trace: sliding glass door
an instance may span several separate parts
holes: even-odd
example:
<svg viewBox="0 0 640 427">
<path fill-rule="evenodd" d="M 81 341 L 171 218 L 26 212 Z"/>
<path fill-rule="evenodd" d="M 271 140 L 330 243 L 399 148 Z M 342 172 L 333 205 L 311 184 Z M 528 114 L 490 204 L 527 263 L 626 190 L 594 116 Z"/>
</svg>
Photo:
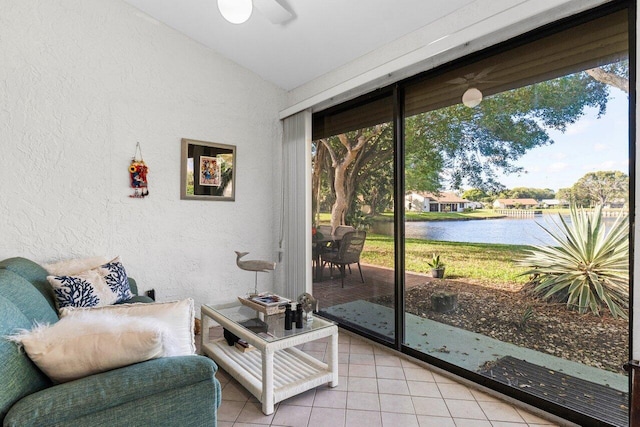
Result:
<svg viewBox="0 0 640 427">
<path fill-rule="evenodd" d="M 313 115 L 313 293 L 319 300 L 322 313 L 350 329 L 403 352 L 582 425 L 628 425 L 629 380 L 622 366 L 629 358 L 630 231 L 633 212 L 630 184 L 634 179 L 630 152 L 635 140 L 630 103 L 635 61 L 629 50 L 630 15 L 625 3 L 616 3 L 478 53 L 345 104 Z M 359 236 L 364 243 L 347 254 L 348 233 Z"/>
<path fill-rule="evenodd" d="M 394 205 L 394 149 L 393 98 L 388 91 L 360 101 L 349 108 L 328 111 L 314 117 L 312 178 L 313 218 L 313 248 L 314 294 L 321 302 L 322 313 L 346 326 L 389 342 L 395 342 L 395 299 L 393 211 Z"/>
<path fill-rule="evenodd" d="M 628 360 L 629 250 L 629 76 L 627 14 L 623 11 L 571 28 L 407 86 L 405 90 L 405 270 L 405 346 L 446 364 L 490 379 L 514 390 L 576 413 L 579 420 L 592 418 L 615 425 L 627 425 L 628 379 L 621 366 Z"/>
</svg>

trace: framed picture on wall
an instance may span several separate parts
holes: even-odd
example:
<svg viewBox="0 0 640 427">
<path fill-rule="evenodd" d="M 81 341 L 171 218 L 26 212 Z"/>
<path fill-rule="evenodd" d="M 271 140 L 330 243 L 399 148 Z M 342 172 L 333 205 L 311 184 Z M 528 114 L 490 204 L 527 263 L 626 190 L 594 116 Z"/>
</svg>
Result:
<svg viewBox="0 0 640 427">
<path fill-rule="evenodd" d="M 181 152 L 181 199 L 235 201 L 235 172 L 236 146 L 182 138 Z"/>
</svg>

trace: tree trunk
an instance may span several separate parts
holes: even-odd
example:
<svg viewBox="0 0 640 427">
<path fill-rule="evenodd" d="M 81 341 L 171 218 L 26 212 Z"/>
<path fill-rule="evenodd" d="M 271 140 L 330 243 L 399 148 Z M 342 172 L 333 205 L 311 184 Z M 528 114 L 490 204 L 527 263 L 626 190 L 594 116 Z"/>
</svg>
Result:
<svg viewBox="0 0 640 427">
<path fill-rule="evenodd" d="M 629 80 L 612 73 L 607 72 L 600 68 L 594 68 L 592 69 L 586 70 L 586 73 L 596 80 L 600 82 L 617 88 L 623 91 L 628 94 L 629 92 Z"/>
</svg>

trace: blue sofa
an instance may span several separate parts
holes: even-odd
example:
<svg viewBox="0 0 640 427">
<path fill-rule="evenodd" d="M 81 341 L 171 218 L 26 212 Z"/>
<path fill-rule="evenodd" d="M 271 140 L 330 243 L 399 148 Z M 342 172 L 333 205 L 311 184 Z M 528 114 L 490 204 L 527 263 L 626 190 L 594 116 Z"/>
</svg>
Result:
<svg viewBox="0 0 640 427">
<path fill-rule="evenodd" d="M 35 321 L 42 323 L 55 323 L 58 319 L 52 290 L 46 279 L 47 273 L 39 264 L 24 258 L 12 258 L 0 261 L 0 421 L 7 426 L 216 426 L 217 412 L 221 399 L 220 382 L 214 377 L 218 367 L 211 359 L 197 355 L 155 359 L 57 385 L 51 382 L 16 344 L 1 337 L 14 333 L 17 329 L 31 329 Z M 148 297 L 138 296 L 135 281 L 130 279 L 131 289 L 135 296 L 131 302 L 151 302 Z"/>
</svg>

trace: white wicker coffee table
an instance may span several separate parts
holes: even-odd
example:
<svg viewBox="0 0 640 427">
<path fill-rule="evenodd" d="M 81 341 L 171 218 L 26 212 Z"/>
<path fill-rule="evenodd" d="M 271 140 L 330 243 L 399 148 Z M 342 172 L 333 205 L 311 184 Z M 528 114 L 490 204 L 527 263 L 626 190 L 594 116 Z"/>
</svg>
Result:
<svg viewBox="0 0 640 427">
<path fill-rule="evenodd" d="M 269 316 L 261 318 L 267 323 L 269 336 L 259 335 L 239 323 L 260 316 L 255 310 L 238 303 L 222 305 L 203 305 L 201 309 L 202 331 L 202 350 L 238 381 L 262 403 L 262 412 L 267 415 L 272 414 L 276 403 L 325 383 L 332 387 L 338 386 L 338 328 L 333 322 L 314 315 L 313 322 L 300 329 L 285 330 L 283 316 Z M 213 321 L 255 347 L 253 351 L 243 352 L 233 346 L 229 346 L 224 338 L 210 341 L 208 331 Z M 299 345 L 326 337 L 331 337 L 328 346 L 328 364 L 318 360 L 295 347 Z"/>
</svg>

